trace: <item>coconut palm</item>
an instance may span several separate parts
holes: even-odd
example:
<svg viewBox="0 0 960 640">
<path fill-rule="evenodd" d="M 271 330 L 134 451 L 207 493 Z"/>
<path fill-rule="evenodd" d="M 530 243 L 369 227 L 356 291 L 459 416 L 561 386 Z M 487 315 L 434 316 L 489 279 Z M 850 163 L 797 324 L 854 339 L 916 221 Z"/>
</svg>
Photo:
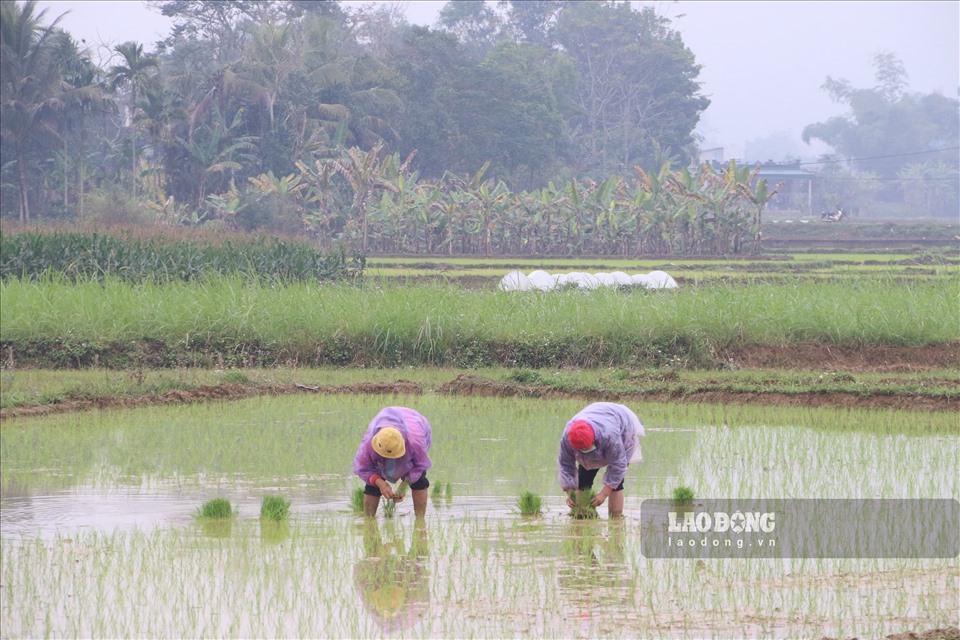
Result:
<svg viewBox="0 0 960 640">
<path fill-rule="evenodd" d="M 12 143 L 15 151 L 19 197 L 18 207 L 20 222 L 27 222 L 30 217 L 27 171 L 27 151 L 33 138 L 53 131 L 55 114 L 63 91 L 62 78 L 56 53 L 61 39 L 68 36 L 55 28 L 62 15 L 46 26 L 40 24 L 47 10 L 36 13 L 36 1 L 30 0 L 22 4 L 15 2 L 0 2 L 0 133 Z"/>
<path fill-rule="evenodd" d="M 152 75 L 151 71 L 155 71 L 159 65 L 158 59 L 154 56 L 144 54 L 142 44 L 131 41 L 116 46 L 113 50 L 122 56 L 122 63 L 111 67 L 107 75 L 108 87 L 114 91 L 124 87 L 130 89 L 129 116 L 131 135 L 132 165 L 132 194 L 136 196 L 136 184 L 137 156 L 136 149 L 137 111 L 139 107 L 139 96 L 152 81 Z"/>
<path fill-rule="evenodd" d="M 86 55 L 80 52 L 72 37 L 61 38 L 57 57 L 61 61 L 62 89 L 59 104 L 58 136 L 62 146 L 63 168 L 63 203 L 65 208 L 70 205 L 68 168 L 74 156 L 77 170 L 77 195 L 80 218 L 84 216 L 84 189 L 86 166 L 85 160 L 87 141 L 88 116 L 93 113 L 109 111 L 113 106 L 113 102 L 106 98 L 99 81 L 100 77 L 99 71 Z"/>
</svg>

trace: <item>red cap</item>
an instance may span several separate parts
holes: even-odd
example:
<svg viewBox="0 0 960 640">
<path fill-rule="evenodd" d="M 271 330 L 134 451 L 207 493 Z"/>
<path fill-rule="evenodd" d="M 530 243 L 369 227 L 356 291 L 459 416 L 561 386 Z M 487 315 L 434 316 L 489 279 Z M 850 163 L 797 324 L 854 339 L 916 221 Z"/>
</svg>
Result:
<svg viewBox="0 0 960 640">
<path fill-rule="evenodd" d="M 573 448 L 579 450 L 584 450 L 589 449 L 594 445 L 595 435 L 593 427 L 587 421 L 579 420 L 572 423 L 568 431 L 567 436 L 568 441 Z"/>
</svg>

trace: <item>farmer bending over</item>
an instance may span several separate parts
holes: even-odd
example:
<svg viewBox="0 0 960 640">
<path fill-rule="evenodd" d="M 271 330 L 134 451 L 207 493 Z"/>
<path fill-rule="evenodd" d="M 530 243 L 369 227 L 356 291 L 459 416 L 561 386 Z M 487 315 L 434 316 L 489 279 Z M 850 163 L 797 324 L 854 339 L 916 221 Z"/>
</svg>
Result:
<svg viewBox="0 0 960 640">
<path fill-rule="evenodd" d="M 375 517 L 381 496 L 398 501 L 402 500 L 403 496 L 397 496 L 389 483 L 403 481 L 408 482 L 412 491 L 415 517 L 425 516 L 429 483 L 426 473 L 432 464 L 428 454 L 432 441 L 431 428 L 427 419 L 415 410 L 404 407 L 385 407 L 373 418 L 358 448 L 353 465 L 354 473 L 367 484 L 364 489 L 364 515 Z"/>
<path fill-rule="evenodd" d="M 622 517 L 624 500 L 623 493 L 623 481 L 630 463 L 642 460 L 639 439 L 645 435 L 643 427 L 636 415 L 624 405 L 606 402 L 590 404 L 574 416 L 566 425 L 561 439 L 558 459 L 561 488 L 568 495 L 567 504 L 573 509 L 575 497 L 580 498 L 583 492 L 592 488 L 595 477 L 601 467 L 607 467 L 603 477 L 603 487 L 590 502 L 591 506 L 598 507 L 609 498 L 609 516 Z"/>
</svg>

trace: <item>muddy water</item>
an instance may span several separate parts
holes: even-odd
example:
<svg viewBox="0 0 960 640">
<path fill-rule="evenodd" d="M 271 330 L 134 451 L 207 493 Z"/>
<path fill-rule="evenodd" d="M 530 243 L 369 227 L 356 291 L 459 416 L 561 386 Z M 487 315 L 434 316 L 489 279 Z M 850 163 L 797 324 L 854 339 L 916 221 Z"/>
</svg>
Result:
<svg viewBox="0 0 960 640">
<path fill-rule="evenodd" d="M 357 483 L 349 465 L 367 420 L 381 407 L 402 398 L 257 399 L 228 404 L 83 414 L 7 423 L 0 432 L 3 459 L 0 510 L 2 549 L 0 636 L 5 637 L 675 637 L 870 637 L 955 624 L 960 573 L 957 560 L 660 560 L 643 557 L 639 544 L 641 499 L 666 496 L 679 483 L 691 485 L 698 496 L 833 497 L 956 497 L 958 493 L 956 436 L 911 437 L 754 424 L 717 426 L 652 405 L 637 411 L 648 426 L 643 462 L 627 475 L 626 519 L 610 522 L 603 506 L 597 521 L 571 521 L 556 485 L 556 445 L 564 420 L 579 408 L 578 402 L 504 399 L 411 398 L 434 425 L 432 481 L 451 484 L 452 497 L 431 499 L 426 520 L 417 525 L 409 502 L 401 503 L 394 518 L 379 517 L 372 525 L 351 512 L 348 500 Z M 238 510 L 238 518 L 220 526 L 200 526 L 192 516 L 204 499 L 226 496 Z M 277 492 L 292 501 L 291 521 L 276 526 L 258 521 L 260 499 Z M 531 519 L 518 515 L 515 500 L 526 489 L 545 496 L 545 515 Z"/>
</svg>

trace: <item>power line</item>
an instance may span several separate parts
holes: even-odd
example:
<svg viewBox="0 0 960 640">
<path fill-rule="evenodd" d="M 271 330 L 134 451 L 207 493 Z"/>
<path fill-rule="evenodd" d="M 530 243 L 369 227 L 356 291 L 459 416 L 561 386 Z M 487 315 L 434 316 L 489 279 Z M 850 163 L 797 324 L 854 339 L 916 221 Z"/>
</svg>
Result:
<svg viewBox="0 0 960 640">
<path fill-rule="evenodd" d="M 832 164 L 846 162 L 857 162 L 867 160 L 885 159 L 903 157 L 951 151 L 955 151 L 960 150 L 960 147 L 949 147 L 945 148 L 936 149 L 894 154 L 868 157 L 832 160 L 800 162 L 796 165 L 805 165 Z"/>
</svg>

